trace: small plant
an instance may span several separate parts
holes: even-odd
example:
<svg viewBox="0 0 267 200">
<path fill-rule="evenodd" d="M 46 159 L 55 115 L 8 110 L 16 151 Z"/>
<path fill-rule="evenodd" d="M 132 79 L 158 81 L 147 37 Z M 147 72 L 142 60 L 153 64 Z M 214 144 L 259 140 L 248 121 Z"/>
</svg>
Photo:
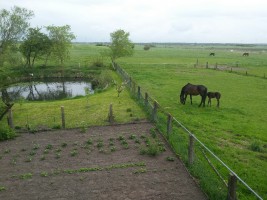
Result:
<svg viewBox="0 0 267 200">
<path fill-rule="evenodd" d="M 157 136 L 157 134 L 155 128 L 151 128 L 150 131 L 151 136 L 154 138 L 158 137 Z"/>
<path fill-rule="evenodd" d="M 61 144 L 61 147 L 64 148 L 67 146 L 67 142 L 66 144 L 65 142 Z"/>
<path fill-rule="evenodd" d="M 23 174 L 19 176 L 19 178 L 24 180 L 32 178 L 32 174 L 30 173 L 25 173 L 27 174 Z"/>
<path fill-rule="evenodd" d="M 61 152 L 62 150 L 59 148 L 58 148 L 54 151 L 57 153 Z"/>
<path fill-rule="evenodd" d="M 53 147 L 51 144 L 49 144 L 46 146 L 46 150 L 47 149 L 51 150 Z"/>
<path fill-rule="evenodd" d="M 87 130 L 87 126 L 85 122 L 83 120 L 80 125 L 81 126 L 80 131 L 81 133 L 85 133 Z"/>
<path fill-rule="evenodd" d="M 116 151 L 116 147 L 112 146 L 110 149 L 111 152 L 115 152 Z"/>
<path fill-rule="evenodd" d="M 99 141 L 97 144 L 97 148 L 102 148 L 104 146 L 103 141 Z"/>
<path fill-rule="evenodd" d="M 48 177 L 49 173 L 48 175 L 48 172 L 41 172 L 40 176 L 43 177 Z"/>
<path fill-rule="evenodd" d="M 24 161 L 27 162 L 31 162 L 32 161 L 32 157 L 28 156 L 26 160 Z"/>
<path fill-rule="evenodd" d="M 34 156 L 36 153 L 34 150 L 29 153 L 30 156 Z"/>
<path fill-rule="evenodd" d="M 135 143 L 140 144 L 140 140 L 137 138 L 133 141 L 135 141 Z"/>
<path fill-rule="evenodd" d="M 4 153 L 7 154 L 11 152 L 11 150 L 9 149 L 5 149 Z"/>
<path fill-rule="evenodd" d="M 129 139 L 136 139 L 138 137 L 134 134 L 130 135 Z"/>
<path fill-rule="evenodd" d="M 4 186 L 0 186 L 0 192 L 3 191 L 7 190 L 6 189 Z"/>
<path fill-rule="evenodd" d="M 34 150 L 36 150 L 40 148 L 40 145 L 38 144 L 34 144 L 33 147 Z"/>
<path fill-rule="evenodd" d="M 120 135 L 118 138 L 119 141 L 124 140 L 125 140 L 124 136 Z"/>
<path fill-rule="evenodd" d="M 114 141 L 110 141 L 109 144 L 109 146 L 114 146 Z"/>
<path fill-rule="evenodd" d="M 70 154 L 72 157 L 76 156 L 78 154 L 77 150 L 72 150 Z"/>
<path fill-rule="evenodd" d="M 44 154 L 48 154 L 49 153 L 49 149 L 45 149 L 44 152 Z"/>
<path fill-rule="evenodd" d="M 58 124 L 54 124 L 52 128 L 53 129 L 61 129 L 61 125 Z"/>
<path fill-rule="evenodd" d="M 136 174 L 146 173 L 148 171 L 144 168 L 141 168 L 137 170 L 132 173 Z"/>
<path fill-rule="evenodd" d="M 153 142 L 153 143 L 148 142 L 150 143 L 145 147 L 141 147 L 140 150 L 140 154 L 142 155 L 146 154 L 151 156 L 155 156 L 159 154 L 161 152 L 157 144 Z"/>
<path fill-rule="evenodd" d="M 168 161 L 174 161 L 176 159 L 173 157 L 169 156 L 165 159 Z"/>
<path fill-rule="evenodd" d="M 55 158 L 58 159 L 62 156 L 61 155 L 60 153 L 56 153 L 56 154 Z"/>
<path fill-rule="evenodd" d="M 93 140 L 91 138 L 87 140 L 86 143 L 88 145 L 92 145 L 93 144 Z"/>
<path fill-rule="evenodd" d="M 9 128 L 5 128 L 1 127 L 0 130 L 0 141 L 11 139 L 14 139 L 17 135 L 15 131 L 13 129 Z"/>
</svg>

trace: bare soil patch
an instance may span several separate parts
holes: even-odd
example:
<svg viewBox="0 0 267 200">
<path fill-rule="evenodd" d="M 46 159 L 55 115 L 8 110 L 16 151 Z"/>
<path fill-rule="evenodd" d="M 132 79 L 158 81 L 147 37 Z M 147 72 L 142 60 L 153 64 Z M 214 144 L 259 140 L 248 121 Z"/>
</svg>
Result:
<svg viewBox="0 0 267 200">
<path fill-rule="evenodd" d="M 14 140 L 2 142 L 0 144 L 0 199 L 6 200 L 17 199 L 21 200 L 40 199 L 117 199 L 162 199 L 166 200 L 171 199 L 206 199 L 206 197 L 188 173 L 182 163 L 173 153 L 158 133 L 153 132 L 154 128 L 152 124 L 148 123 L 135 124 L 119 125 L 99 127 L 92 127 L 88 129 L 83 133 L 80 129 L 66 130 L 62 130 L 32 134 L 25 133 Z M 154 145 L 160 152 L 155 156 L 145 154 L 141 156 L 140 152 L 147 153 L 150 145 L 148 143 Z"/>
</svg>

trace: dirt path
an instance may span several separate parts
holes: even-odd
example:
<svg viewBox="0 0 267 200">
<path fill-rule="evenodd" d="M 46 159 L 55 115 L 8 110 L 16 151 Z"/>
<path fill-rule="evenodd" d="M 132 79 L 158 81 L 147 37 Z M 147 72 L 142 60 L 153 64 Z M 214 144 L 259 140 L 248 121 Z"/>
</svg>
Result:
<svg viewBox="0 0 267 200">
<path fill-rule="evenodd" d="M 179 159 L 178 160 L 168 147 L 159 136 L 155 136 L 153 124 L 147 123 L 141 123 L 139 124 L 134 124 L 99 127 L 91 127 L 84 133 L 77 129 L 73 130 L 62 130 L 50 132 L 41 132 L 34 134 L 23 134 L 14 140 L 2 142 L 0 144 L 0 200 L 7 200 L 16 199 L 20 200 L 41 199 L 45 200 L 50 199 L 112 199 L 116 200 L 135 199 L 162 199 L 166 200 L 171 199 L 181 199 L 186 200 L 207 199 L 196 184 L 192 179 Z M 150 149 L 153 154 L 153 148 L 149 149 L 153 146 L 158 150 L 158 155 L 154 156 L 147 155 Z"/>
</svg>

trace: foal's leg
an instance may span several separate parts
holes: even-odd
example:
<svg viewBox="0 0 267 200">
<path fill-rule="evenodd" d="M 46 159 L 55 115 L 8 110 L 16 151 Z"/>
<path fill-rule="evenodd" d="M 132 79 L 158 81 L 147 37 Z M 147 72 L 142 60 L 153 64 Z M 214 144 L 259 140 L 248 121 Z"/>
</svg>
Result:
<svg viewBox="0 0 267 200">
<path fill-rule="evenodd" d="M 208 106 L 212 107 L 211 106 L 211 98 L 209 98 L 208 101 Z"/>
</svg>

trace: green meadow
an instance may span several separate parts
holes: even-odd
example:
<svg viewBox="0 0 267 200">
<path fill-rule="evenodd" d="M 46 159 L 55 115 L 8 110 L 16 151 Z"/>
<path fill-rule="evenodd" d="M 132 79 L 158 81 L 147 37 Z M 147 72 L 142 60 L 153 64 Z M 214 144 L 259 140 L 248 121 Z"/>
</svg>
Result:
<svg viewBox="0 0 267 200">
<path fill-rule="evenodd" d="M 202 45 L 164 45 L 149 49 L 149 51 L 144 51 L 141 46 L 137 46 L 135 55 L 133 57 L 120 59 L 118 63 L 141 87 L 141 92 L 147 92 L 150 96 L 158 101 L 160 105 L 165 111 L 170 113 L 201 140 L 210 149 L 218 156 L 250 186 L 263 197 L 267 199 L 267 137 L 266 133 L 267 127 L 267 97 L 266 93 L 267 89 L 267 78 L 264 78 L 264 74 L 267 74 L 267 50 L 266 46 Z M 218 91 L 222 94 L 220 108 L 216 108 L 216 100 L 212 99 L 212 107 L 199 108 L 200 96 L 193 97 L 193 105 L 190 105 L 190 101 L 189 96 L 185 105 L 180 104 L 179 99 L 181 88 L 187 83 L 207 85 L 208 91 Z M 242 57 L 243 52 L 248 52 L 251 54 L 247 57 Z M 215 52 L 215 56 L 209 56 L 209 52 Z M 171 143 L 179 143 L 173 140 L 178 139 L 173 137 Z M 205 66 L 208 61 L 208 68 Z M 165 127 L 161 127 L 165 131 Z M 214 69 L 217 64 L 217 69 Z"/>
<path fill-rule="evenodd" d="M 124 69 L 141 88 L 142 95 L 146 92 L 159 103 L 162 110 L 170 113 L 195 135 L 254 190 L 265 199 L 267 198 L 267 107 L 267 76 L 267 46 L 261 45 L 222 45 L 216 44 L 212 45 L 190 44 L 157 44 L 148 51 L 143 50 L 144 45 L 136 44 L 134 56 L 130 57 L 117 59 L 117 63 Z M 147 117 L 144 111 L 135 101 L 126 89 L 118 99 L 115 87 L 111 85 L 108 89 L 87 97 L 79 97 L 67 100 L 44 102 L 17 102 L 14 107 L 14 119 L 15 125 L 22 127 L 29 123 L 32 127 L 42 124 L 54 128 L 60 127 L 60 107 L 64 105 L 66 116 L 66 128 L 108 124 L 106 120 L 110 103 L 114 105 L 115 121 L 121 123 L 141 120 Z M 47 74 L 53 75 L 64 71 L 66 75 L 75 76 L 78 72 L 87 75 L 91 73 L 100 73 L 98 69 L 91 67 L 93 63 L 100 61 L 111 67 L 110 60 L 100 55 L 108 47 L 89 44 L 74 44 L 70 53 L 70 59 L 62 68 L 52 67 L 59 64 L 50 62 L 48 67 L 42 67 L 41 62 L 31 71 L 40 76 Z M 216 100 L 212 99 L 212 107 L 199 108 L 200 96 L 193 96 L 193 105 L 190 105 L 189 96 L 185 105 L 180 104 L 179 97 L 181 88 L 189 82 L 193 84 L 201 84 L 207 86 L 209 91 L 219 91 L 222 95 L 219 108 L 216 107 Z M 188 169 L 200 180 L 201 186 L 211 199 L 225 199 L 225 190 L 216 185 L 211 177 L 207 182 L 208 176 L 216 176 L 208 165 L 200 165 L 196 160 L 196 166 Z M 180 128 L 175 127 L 169 141 L 186 164 L 187 142 L 187 134 L 179 135 L 174 132 L 181 132 Z M 255 199 L 239 183 L 238 187 L 239 199 Z M 166 118 L 159 114 L 161 122 L 158 126 L 162 132 L 166 132 Z M 223 175 L 227 182 L 228 172 L 213 160 Z M 249 57 L 241 56 L 245 52 L 249 52 Z M 113 70 L 112 75 L 115 79 L 119 79 Z M 215 56 L 209 56 L 210 52 L 215 52 Z M 7 124 L 2 120 L 1 124 Z"/>
</svg>

